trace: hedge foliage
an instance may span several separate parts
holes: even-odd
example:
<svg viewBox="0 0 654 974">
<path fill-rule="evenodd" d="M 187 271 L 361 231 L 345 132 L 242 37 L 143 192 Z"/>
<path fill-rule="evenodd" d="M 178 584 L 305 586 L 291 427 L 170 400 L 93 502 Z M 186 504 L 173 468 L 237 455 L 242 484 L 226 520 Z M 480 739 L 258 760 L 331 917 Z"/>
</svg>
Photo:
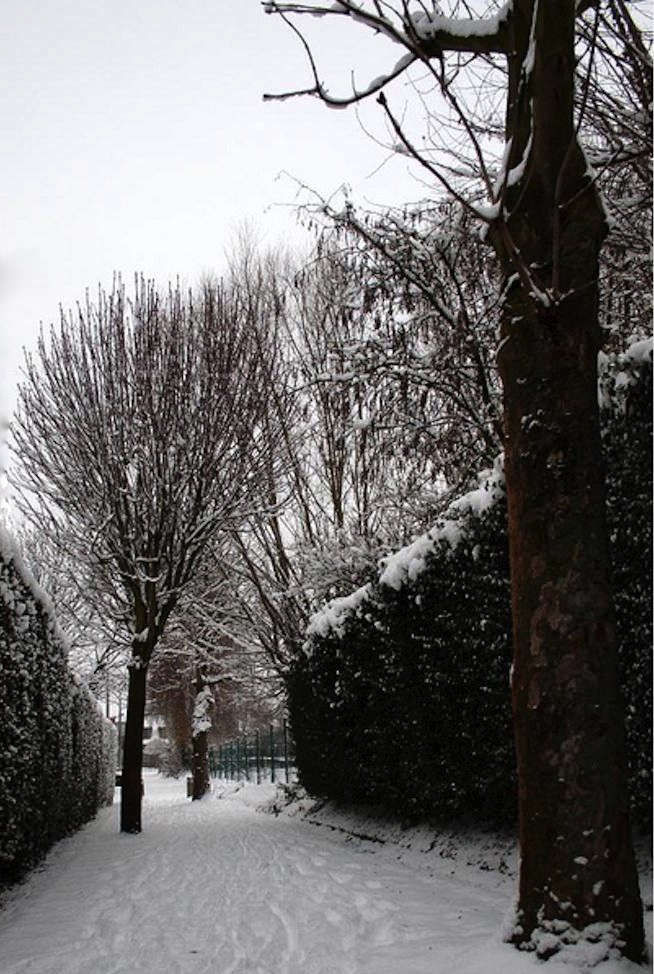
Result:
<svg viewBox="0 0 654 974">
<path fill-rule="evenodd" d="M 513 822 L 516 812 L 516 777 L 510 702 L 511 628 L 505 494 L 501 475 L 497 470 L 484 477 L 481 488 L 458 501 L 431 532 L 383 564 L 379 579 L 345 598 L 334 600 L 311 620 L 304 650 L 293 662 L 288 675 L 289 710 L 301 782 L 309 792 L 342 802 L 376 805 L 407 819 L 466 818 L 500 824 Z M 641 354 L 611 362 L 602 384 L 604 445 L 608 469 L 608 507 L 622 682 L 626 700 L 631 799 L 637 818 L 651 821 L 651 619 L 651 470 L 651 358 Z"/>
<path fill-rule="evenodd" d="M 116 729 L 103 717 L 91 692 L 69 671 L 64 637 L 58 629 L 48 602 L 18 558 L 10 538 L 2 532 L 0 544 L 0 887 L 9 885 L 40 860 L 55 841 L 77 829 L 95 815 L 101 805 L 113 802 L 115 773 Z"/>
<path fill-rule="evenodd" d="M 625 707 L 630 796 L 636 818 L 649 827 L 652 820 L 652 568 L 652 357 L 648 361 L 623 362 L 623 368 L 607 370 L 604 383 L 603 442 L 607 473 L 607 509 L 612 557 L 612 574 L 621 677 Z"/>
</svg>

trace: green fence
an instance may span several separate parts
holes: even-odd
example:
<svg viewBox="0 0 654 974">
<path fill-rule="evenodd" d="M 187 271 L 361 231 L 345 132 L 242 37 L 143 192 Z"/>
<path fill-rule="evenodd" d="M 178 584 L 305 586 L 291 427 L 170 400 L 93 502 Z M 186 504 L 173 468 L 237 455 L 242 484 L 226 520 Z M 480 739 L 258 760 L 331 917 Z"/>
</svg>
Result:
<svg viewBox="0 0 654 974">
<path fill-rule="evenodd" d="M 210 776 L 234 780 L 256 781 L 257 785 L 264 781 L 289 781 L 295 774 L 294 748 L 289 733 L 286 721 L 281 726 L 275 727 L 271 724 L 267 731 L 259 731 L 241 736 L 209 749 Z"/>
</svg>

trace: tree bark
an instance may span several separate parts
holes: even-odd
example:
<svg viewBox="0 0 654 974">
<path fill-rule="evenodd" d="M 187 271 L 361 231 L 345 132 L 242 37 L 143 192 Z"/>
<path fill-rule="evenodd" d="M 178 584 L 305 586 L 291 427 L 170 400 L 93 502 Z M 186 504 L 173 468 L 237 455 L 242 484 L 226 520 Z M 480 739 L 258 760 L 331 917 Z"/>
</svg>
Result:
<svg viewBox="0 0 654 974">
<path fill-rule="evenodd" d="M 578 930 L 598 922 L 609 922 L 625 945 L 624 954 L 640 961 L 643 947 L 642 915 L 628 819 L 626 769 L 604 513 L 604 493 L 597 405 L 596 342 L 592 340 L 593 309 L 590 295 L 571 298 L 557 309 L 556 318 L 544 314 L 520 325 L 521 333 L 506 343 L 500 360 L 505 392 L 506 456 L 514 643 L 513 704 L 519 778 L 520 838 L 521 861 L 516 942 L 534 941 L 535 931 L 550 932 L 553 921 L 563 921 Z"/>
<path fill-rule="evenodd" d="M 207 731 L 204 731 L 193 737 L 192 771 L 193 779 L 193 789 L 192 798 L 195 800 L 202 798 L 210 790 Z"/>
<path fill-rule="evenodd" d="M 127 711 L 123 755 L 121 794 L 121 832 L 137 834 L 141 832 L 143 735 L 146 695 L 147 666 L 139 660 L 139 666 L 133 664 L 129 666 Z"/>
<path fill-rule="evenodd" d="M 528 158 L 525 173 L 507 192 L 505 226 L 495 233 L 495 244 L 505 272 L 506 292 L 498 363 L 503 385 L 514 649 L 512 689 L 518 767 L 521 857 L 518 910 L 512 940 L 546 957 L 595 923 L 607 924 L 615 945 L 628 957 L 640 962 L 644 944 L 641 906 L 629 824 L 623 718 L 618 683 L 616 641 L 612 606 L 597 393 L 597 356 L 601 339 L 598 318 L 598 255 L 606 229 L 603 212 L 573 127 L 574 3 L 570 0 L 515 0 L 515 57 L 511 62 L 507 136 L 512 138 L 509 168 Z M 532 36 L 536 41 L 530 77 L 523 71 Z"/>
<path fill-rule="evenodd" d="M 208 754 L 208 737 L 206 729 L 197 731 L 194 726 L 192 741 L 192 775 L 193 779 L 192 800 L 199 800 L 210 790 L 210 784 Z M 200 667 L 198 666 L 195 679 L 196 701 L 206 685 L 204 681 Z"/>
</svg>

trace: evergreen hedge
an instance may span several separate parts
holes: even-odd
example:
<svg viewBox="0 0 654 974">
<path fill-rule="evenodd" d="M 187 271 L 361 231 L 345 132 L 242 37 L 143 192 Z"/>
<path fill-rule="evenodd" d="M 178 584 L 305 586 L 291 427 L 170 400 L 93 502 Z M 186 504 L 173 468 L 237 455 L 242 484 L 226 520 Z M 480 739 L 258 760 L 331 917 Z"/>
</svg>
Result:
<svg viewBox="0 0 654 974">
<path fill-rule="evenodd" d="M 113 802 L 115 773 L 116 729 L 101 713 L 93 695 L 68 669 L 65 639 L 57 627 L 50 604 L 19 560 L 10 538 L 3 531 L 0 540 L 0 888 L 12 884 L 41 859 L 55 841 L 77 829 L 95 815 L 101 805 Z"/>
<path fill-rule="evenodd" d="M 382 564 L 378 579 L 344 598 L 333 600 L 311 619 L 304 650 L 292 661 L 287 680 L 289 712 L 300 779 L 310 793 L 346 803 L 373 804 L 408 820 L 462 817 L 499 824 L 513 823 L 516 812 L 516 778 L 510 701 L 511 627 L 505 493 L 500 469 L 483 476 L 481 486 L 451 506 L 433 530 Z M 632 806 L 638 819 L 651 822 L 651 637 L 652 354 L 641 347 L 605 365 L 601 387 L 604 450 L 607 462 L 609 527 L 611 539 L 621 674 L 627 712 L 628 753 Z"/>
</svg>

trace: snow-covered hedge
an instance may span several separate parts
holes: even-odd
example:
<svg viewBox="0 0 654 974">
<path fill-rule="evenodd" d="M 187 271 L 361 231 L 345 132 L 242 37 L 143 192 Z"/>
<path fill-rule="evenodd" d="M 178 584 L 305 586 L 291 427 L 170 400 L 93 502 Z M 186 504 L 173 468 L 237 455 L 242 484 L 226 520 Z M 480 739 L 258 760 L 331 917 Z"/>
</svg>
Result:
<svg viewBox="0 0 654 974">
<path fill-rule="evenodd" d="M 42 857 L 55 841 L 76 829 L 94 816 L 98 808 L 113 801 L 115 772 L 116 730 L 103 716 L 92 694 L 68 669 L 65 638 L 57 626 L 50 603 L 22 563 L 8 534 L 0 533 L 0 887 L 10 884 Z"/>
<path fill-rule="evenodd" d="M 509 686 L 511 631 L 505 495 L 500 465 L 480 478 L 480 487 L 455 502 L 432 530 L 380 565 L 378 580 L 328 604 L 310 621 L 304 651 L 293 663 L 288 678 L 289 707 L 300 779 L 309 792 L 346 802 L 377 804 L 409 818 L 470 815 L 478 819 L 510 821 L 515 813 L 515 776 Z M 632 803 L 638 818 L 651 816 L 651 358 L 651 342 L 635 346 L 625 355 L 602 363 L 601 399 L 608 474 L 608 503 L 622 678 L 626 704 Z"/>
<path fill-rule="evenodd" d="M 610 535 L 614 597 L 622 682 L 626 707 L 627 749 L 632 807 L 645 824 L 651 824 L 652 804 L 652 557 L 652 340 L 647 340 L 634 345 L 623 355 L 605 363 L 601 382 L 604 429 L 603 443 L 607 474 L 607 507 Z"/>
</svg>

